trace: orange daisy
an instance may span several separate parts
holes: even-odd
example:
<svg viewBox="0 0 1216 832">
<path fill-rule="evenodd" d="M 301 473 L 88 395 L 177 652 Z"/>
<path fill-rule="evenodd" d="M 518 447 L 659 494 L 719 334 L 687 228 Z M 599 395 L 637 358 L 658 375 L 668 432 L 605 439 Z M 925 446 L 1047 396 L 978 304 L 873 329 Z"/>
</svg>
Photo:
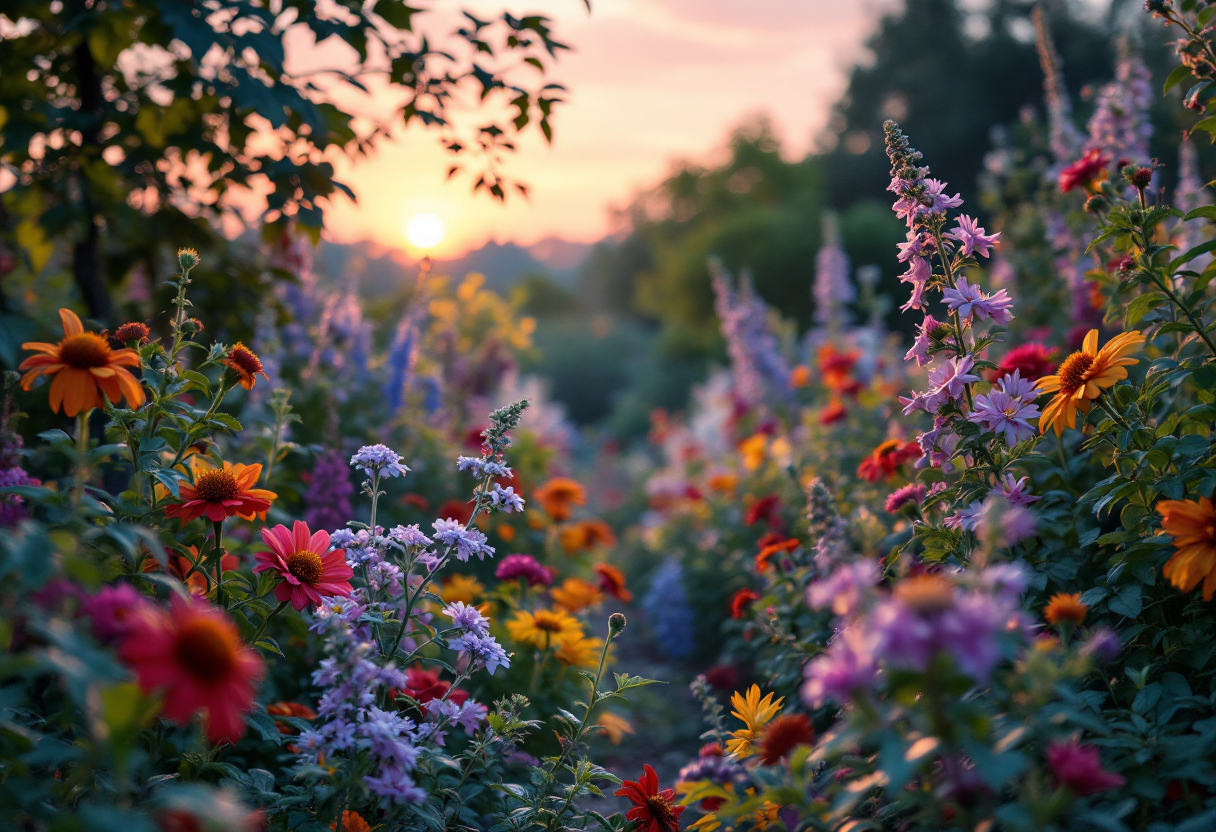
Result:
<svg viewBox="0 0 1216 832">
<path fill-rule="evenodd" d="M 621 570 L 609 563 L 595 563 L 593 569 L 598 579 L 599 589 L 620 601 L 627 603 L 631 601 L 633 597 L 632 593 L 626 588 L 625 578 Z"/>
<path fill-rule="evenodd" d="M 578 482 L 572 479 L 564 477 L 558 477 L 550 480 L 539 487 L 534 493 L 533 497 L 550 517 L 559 522 L 571 518 L 573 506 L 581 506 L 586 504 L 586 498 L 584 490 Z"/>
<path fill-rule="evenodd" d="M 1070 594 L 1064 593 L 1057 593 L 1049 601 L 1044 610 L 1044 617 L 1050 624 L 1057 625 L 1063 622 L 1079 625 L 1084 622 L 1088 611 L 1088 606 L 1081 602 L 1081 593 Z"/>
<path fill-rule="evenodd" d="M 1140 362 L 1129 354 L 1141 347 L 1147 339 L 1138 331 L 1120 333 L 1098 350 L 1098 330 L 1093 329 L 1086 335 L 1081 350 L 1075 352 L 1062 363 L 1055 374 L 1044 376 L 1035 383 L 1041 394 L 1054 393 L 1052 400 L 1043 408 L 1039 429 L 1044 433 L 1052 426 L 1059 437 L 1065 428 L 1074 428 L 1078 411 L 1086 415 L 1094 401 L 1107 389 L 1128 376 L 1126 367 Z"/>
<path fill-rule="evenodd" d="M 1161 500 L 1156 505 L 1156 510 L 1162 517 L 1162 531 L 1172 536 L 1176 552 L 1164 566 L 1163 574 L 1176 588 L 1189 593 L 1202 581 L 1204 601 L 1211 600 L 1216 589 L 1216 506 L 1210 497 L 1197 500 Z"/>
<path fill-rule="evenodd" d="M 255 487 L 262 468 L 261 464 L 243 465 L 224 462 L 222 468 L 216 468 L 208 459 L 198 463 L 192 484 L 182 484 L 179 489 L 181 502 L 166 507 L 166 516 L 181 518 L 183 524 L 202 516 L 215 523 L 235 515 L 250 521 L 256 516 L 263 517 L 277 495 L 273 492 Z"/>
<path fill-rule="evenodd" d="M 231 348 L 228 357 L 222 362 L 235 372 L 242 387 L 247 390 L 252 389 L 255 383 L 255 376 L 260 374 L 264 378 L 268 378 L 264 372 L 262 363 L 256 354 L 239 341 Z"/>
<path fill-rule="evenodd" d="M 69 309 L 61 308 L 59 314 L 65 335 L 59 343 L 27 342 L 22 344 L 23 349 L 37 353 L 23 361 L 18 369 L 28 371 L 21 379 L 21 387 L 27 391 L 40 375 L 54 376 L 49 392 L 49 402 L 53 411 L 59 412 L 62 405 L 64 414 L 69 417 L 104 405 L 103 393 L 113 404 L 125 399 L 129 408 L 136 409 L 144 403 L 145 395 L 140 383 L 126 367 L 139 367 L 140 361 L 138 353 L 128 348 L 113 350 L 106 339 L 99 334 L 85 331 L 79 317 Z"/>
<path fill-rule="evenodd" d="M 598 548 L 610 549 L 616 546 L 617 540 L 614 531 L 607 523 L 597 520 L 585 520 L 567 525 L 560 530 L 559 537 L 560 544 L 565 554 L 573 554 Z"/>
<path fill-rule="evenodd" d="M 594 584 L 582 578 L 573 577 L 565 579 L 560 586 L 551 589 L 551 596 L 556 606 L 570 613 L 575 613 L 599 603 L 603 600 L 603 596 L 599 588 Z"/>
</svg>

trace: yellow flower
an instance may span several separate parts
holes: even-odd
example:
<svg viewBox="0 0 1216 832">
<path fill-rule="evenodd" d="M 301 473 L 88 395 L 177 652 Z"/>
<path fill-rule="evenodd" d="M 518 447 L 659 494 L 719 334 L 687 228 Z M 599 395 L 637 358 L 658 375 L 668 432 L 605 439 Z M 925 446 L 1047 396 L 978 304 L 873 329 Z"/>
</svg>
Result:
<svg viewBox="0 0 1216 832">
<path fill-rule="evenodd" d="M 634 734 L 634 728 L 628 720 L 610 711 L 605 711 L 595 718 L 601 729 L 601 733 L 607 737 L 613 745 L 620 745 L 625 733 Z"/>
<path fill-rule="evenodd" d="M 1139 363 L 1138 359 L 1130 358 L 1129 354 L 1143 345 L 1146 338 L 1138 331 L 1125 332 L 1115 336 L 1102 348 L 1098 350 L 1098 330 L 1093 329 L 1086 335 L 1081 350 L 1075 352 L 1062 363 L 1056 373 L 1039 379 L 1035 384 L 1041 394 L 1054 393 L 1053 399 L 1043 408 L 1039 429 L 1044 433 L 1052 427 L 1059 437 L 1065 427 L 1074 428 L 1078 411 L 1086 415 L 1092 404 L 1104 391 L 1129 375 L 1125 367 Z"/>
<path fill-rule="evenodd" d="M 744 722 L 745 727 L 732 732 L 731 738 L 726 744 L 726 753 L 738 757 L 747 757 L 754 753 L 753 741 L 757 738 L 760 729 L 777 714 L 783 702 L 783 698 L 773 701 L 774 694 L 770 692 L 762 698 L 759 686 L 754 684 L 747 692 L 746 696 L 736 692 L 732 695 L 731 704 L 734 709 L 731 714 Z"/>
<path fill-rule="evenodd" d="M 507 630 L 514 640 L 547 650 L 550 646 L 561 646 L 568 642 L 580 640 L 584 637 L 582 626 L 575 618 L 562 611 L 541 609 L 533 613 L 523 610 L 517 611 L 507 623 Z"/>
<path fill-rule="evenodd" d="M 602 592 L 596 585 L 582 578 L 573 577 L 565 579 L 559 587 L 554 587 L 551 591 L 551 596 L 555 604 L 564 611 L 571 613 L 576 613 L 601 602 L 603 598 Z"/>
<path fill-rule="evenodd" d="M 453 573 L 445 579 L 441 593 L 439 593 L 445 602 L 450 604 L 460 602 L 471 605 L 475 599 L 480 598 L 486 587 L 474 577 L 457 573 Z"/>
<path fill-rule="evenodd" d="M 749 471 L 754 471 L 764 463 L 767 440 L 766 434 L 758 433 L 741 442 L 738 446 L 744 468 Z"/>
<path fill-rule="evenodd" d="M 1163 575 L 1176 587 L 1184 592 L 1191 592 L 1202 580 L 1204 601 L 1211 600 L 1216 589 L 1216 506 L 1211 498 L 1200 498 L 1200 500 L 1162 500 L 1157 503 L 1156 510 L 1162 517 L 1162 531 L 1172 536 L 1176 552 L 1164 566 Z"/>
<path fill-rule="evenodd" d="M 590 637 L 582 637 L 562 642 L 555 653 L 555 658 L 564 665 L 577 667 L 590 668 L 597 668 L 603 647 L 603 641 Z"/>
</svg>

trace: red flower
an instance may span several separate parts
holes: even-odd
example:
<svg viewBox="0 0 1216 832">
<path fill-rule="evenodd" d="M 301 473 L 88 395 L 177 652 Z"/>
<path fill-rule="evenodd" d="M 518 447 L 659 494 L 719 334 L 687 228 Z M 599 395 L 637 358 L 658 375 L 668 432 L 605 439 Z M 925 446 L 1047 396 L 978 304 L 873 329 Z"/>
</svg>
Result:
<svg viewBox="0 0 1216 832">
<path fill-rule="evenodd" d="M 740 675 L 738 669 L 732 665 L 719 664 L 710 667 L 705 673 L 706 680 L 711 687 L 717 690 L 734 691 L 740 686 Z M 717 754 L 721 755 L 721 746 Z"/>
<path fill-rule="evenodd" d="M 460 689 L 451 690 L 451 684 L 445 680 L 441 680 L 436 672 L 416 667 L 406 669 L 406 688 L 405 693 L 420 704 L 443 698 L 446 694 L 449 701 L 461 706 L 468 698 L 468 692 Z"/>
<path fill-rule="evenodd" d="M 1031 342 L 1011 349 L 1001 360 L 992 379 L 995 382 L 1018 371 L 1023 379 L 1030 381 L 1036 381 L 1044 376 L 1053 374 L 1058 366 L 1054 359 L 1058 351 L 1054 348 L 1048 348 L 1039 342 Z"/>
<path fill-rule="evenodd" d="M 1058 180 L 1061 193 L 1066 193 L 1079 186 L 1087 188 L 1094 183 L 1104 180 L 1111 157 L 1103 156 L 1099 148 L 1093 148 L 1088 151 L 1078 160 L 1065 168 L 1060 172 Z"/>
<path fill-rule="evenodd" d="M 747 510 L 744 516 L 745 525 L 753 525 L 761 520 L 765 520 L 771 525 L 778 525 L 780 520 L 777 513 L 781 503 L 780 498 L 775 494 L 770 494 L 754 502 Z"/>
<path fill-rule="evenodd" d="M 731 615 L 733 619 L 739 619 L 747 615 L 750 605 L 756 601 L 761 597 L 757 592 L 749 588 L 745 588 L 736 592 L 732 598 L 730 604 Z"/>
<path fill-rule="evenodd" d="M 769 562 L 774 555 L 783 552 L 788 552 L 798 547 L 800 543 L 797 539 L 791 538 L 770 543 L 762 547 L 756 556 L 754 563 L 758 572 L 763 572 L 768 568 Z"/>
<path fill-rule="evenodd" d="M 918 459 L 922 454 L 922 450 L 916 441 L 907 442 L 897 439 L 889 439 L 877 446 L 871 454 L 862 461 L 857 470 L 857 474 L 868 482 L 875 482 L 893 477 L 899 467 L 907 461 Z"/>
<path fill-rule="evenodd" d="M 847 410 L 841 401 L 833 401 L 821 410 L 818 417 L 819 423 L 823 426 L 834 424 L 845 419 L 847 415 Z"/>
<path fill-rule="evenodd" d="M 345 560 L 345 550 L 340 549 L 329 551 L 330 535 L 324 531 L 310 532 L 308 525 L 301 521 L 295 521 L 290 531 L 283 525 L 261 530 L 261 536 L 272 551 L 256 553 L 258 563 L 253 572 L 277 571 L 284 580 L 275 588 L 275 598 L 280 601 L 289 601 L 298 612 L 310 604 L 320 606 L 322 595 L 346 597 L 353 591 L 349 581 L 354 572 Z"/>
<path fill-rule="evenodd" d="M 174 595 L 169 613 L 159 609 L 140 616 L 134 623 L 120 650 L 120 657 L 136 675 L 139 686 L 146 693 L 163 691 L 162 715 L 173 723 L 186 724 L 199 711 L 205 712 L 205 733 L 210 742 L 237 741 L 245 731 L 243 715 L 252 708 L 256 686 L 264 674 L 263 663 L 256 653 L 241 643 L 235 624 L 222 612 L 198 599 L 187 600 Z"/>
<path fill-rule="evenodd" d="M 453 499 L 445 502 L 439 507 L 438 514 L 439 517 L 456 521 L 466 526 L 472 516 L 474 507 L 472 502 Z"/>
<path fill-rule="evenodd" d="M 671 801 L 675 794 L 673 789 L 659 790 L 657 774 L 651 766 L 646 764 L 641 778 L 637 781 L 622 781 L 622 788 L 613 794 L 627 798 L 635 805 L 625 814 L 626 820 L 637 821 L 636 832 L 677 832 L 680 828 L 679 818 L 686 807 L 672 805 Z"/>
<path fill-rule="evenodd" d="M 599 589 L 606 594 L 610 595 L 620 601 L 627 603 L 631 601 L 633 597 L 632 593 L 627 589 L 624 574 L 617 568 L 609 563 L 594 563 L 593 570 L 597 577 Z"/>
<path fill-rule="evenodd" d="M 760 739 L 760 763 L 767 766 L 775 764 L 785 757 L 799 745 L 811 745 L 814 741 L 814 732 L 806 715 L 800 714 L 788 714 L 778 717 L 765 727 Z"/>
<path fill-rule="evenodd" d="M 1120 775 L 1102 770 L 1099 752 L 1096 747 L 1082 745 L 1074 739 L 1065 743 L 1053 742 L 1047 750 L 1047 760 L 1053 774 L 1060 785 L 1068 788 L 1078 796 L 1083 797 L 1125 785 L 1125 778 Z"/>
</svg>

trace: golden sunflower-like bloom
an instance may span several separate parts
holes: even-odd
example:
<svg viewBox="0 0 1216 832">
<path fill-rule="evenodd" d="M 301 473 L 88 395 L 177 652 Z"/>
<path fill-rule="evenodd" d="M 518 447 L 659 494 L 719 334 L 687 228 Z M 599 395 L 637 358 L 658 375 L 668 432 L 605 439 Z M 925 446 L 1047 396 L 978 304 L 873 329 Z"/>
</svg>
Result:
<svg viewBox="0 0 1216 832">
<path fill-rule="evenodd" d="M 59 314 L 65 335 L 59 343 L 27 342 L 22 344 L 23 349 L 37 353 L 23 361 L 18 369 L 28 371 L 21 379 L 21 387 L 27 391 L 40 375 L 54 376 L 49 392 L 49 402 L 53 411 L 59 412 L 62 406 L 64 414 L 69 417 L 104 405 L 103 394 L 114 404 L 124 399 L 133 410 L 145 402 L 145 394 L 139 382 L 126 367 L 139 367 L 140 361 L 138 353 L 131 349 L 113 350 L 102 335 L 85 331 L 79 317 L 69 309 L 61 308 Z"/>
<path fill-rule="evenodd" d="M 1210 497 L 1197 500 L 1161 500 L 1156 505 L 1156 510 L 1162 516 L 1161 531 L 1172 536 L 1176 551 L 1163 568 L 1163 574 L 1176 588 L 1189 593 L 1202 581 L 1204 601 L 1211 600 L 1216 590 L 1216 506 Z"/>
<path fill-rule="evenodd" d="M 568 642 L 580 640 L 584 637 L 582 626 L 577 619 L 562 611 L 540 609 L 533 612 L 522 610 L 516 612 L 506 624 L 508 632 L 514 640 L 543 649 L 560 646 Z"/>
<path fill-rule="evenodd" d="M 1088 606 L 1081 602 L 1081 593 L 1057 593 L 1051 597 L 1044 610 L 1044 618 L 1051 624 L 1055 625 L 1066 622 L 1076 625 L 1083 623 L 1087 615 Z"/>
<path fill-rule="evenodd" d="M 1120 333 L 1098 350 L 1098 331 L 1094 328 L 1086 335 L 1081 350 L 1073 353 L 1061 364 L 1056 373 L 1039 379 L 1036 386 L 1041 394 L 1054 393 L 1053 399 L 1043 408 L 1039 429 L 1044 433 L 1053 427 L 1058 437 L 1066 427 L 1074 429 L 1078 410 L 1085 415 L 1103 390 L 1113 386 L 1128 375 L 1126 367 L 1139 363 L 1138 359 L 1128 357 L 1143 345 L 1146 339 L 1139 331 Z"/>
<path fill-rule="evenodd" d="M 752 742 L 757 741 L 762 729 L 779 711 L 784 699 L 773 700 L 774 694 L 771 692 L 761 698 L 761 691 L 758 685 L 752 685 L 745 695 L 735 692 L 731 697 L 732 715 L 741 720 L 746 726 L 731 733 L 731 738 L 726 743 L 726 753 L 736 757 L 747 757 L 756 752 Z"/>
</svg>

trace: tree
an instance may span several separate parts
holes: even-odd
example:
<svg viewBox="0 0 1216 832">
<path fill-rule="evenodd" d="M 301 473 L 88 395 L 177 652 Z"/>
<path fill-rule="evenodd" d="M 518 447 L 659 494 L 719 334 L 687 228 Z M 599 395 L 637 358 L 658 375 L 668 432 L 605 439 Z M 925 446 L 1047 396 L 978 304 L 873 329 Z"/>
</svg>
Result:
<svg viewBox="0 0 1216 832">
<path fill-rule="evenodd" d="M 436 41 L 418 27 L 425 13 L 398 0 L 6 0 L 0 19 L 0 161 L 14 179 L 0 203 L 0 237 L 37 274 L 47 265 L 57 247 L 71 247 L 70 270 L 92 316 L 106 321 L 114 317 L 108 288 L 141 263 L 152 275 L 166 248 L 182 244 L 206 247 L 220 283 L 234 289 L 252 277 L 224 258 L 220 222 L 234 218 L 234 193 L 241 189 L 264 195 L 263 231 L 271 240 L 292 224 L 318 236 L 326 199 L 352 191 L 336 180 L 326 152 L 364 153 L 395 124 L 416 122 L 439 129 L 453 155 L 473 148 L 481 158 L 475 186 L 502 200 L 513 185 L 500 173 L 499 160 L 513 148 L 512 136 L 533 124 L 549 139 L 552 113 L 563 88 L 544 79 L 551 61 L 564 46 L 554 39 L 546 17 L 504 15 L 485 21 L 465 12 L 455 30 Z M 374 96 L 376 101 L 401 100 L 367 130 L 356 130 L 356 105 Z M 450 113 L 461 96 L 473 95 L 486 122 L 471 128 L 454 122 Z M 326 65 L 302 67 L 291 44 L 324 44 Z"/>
</svg>

